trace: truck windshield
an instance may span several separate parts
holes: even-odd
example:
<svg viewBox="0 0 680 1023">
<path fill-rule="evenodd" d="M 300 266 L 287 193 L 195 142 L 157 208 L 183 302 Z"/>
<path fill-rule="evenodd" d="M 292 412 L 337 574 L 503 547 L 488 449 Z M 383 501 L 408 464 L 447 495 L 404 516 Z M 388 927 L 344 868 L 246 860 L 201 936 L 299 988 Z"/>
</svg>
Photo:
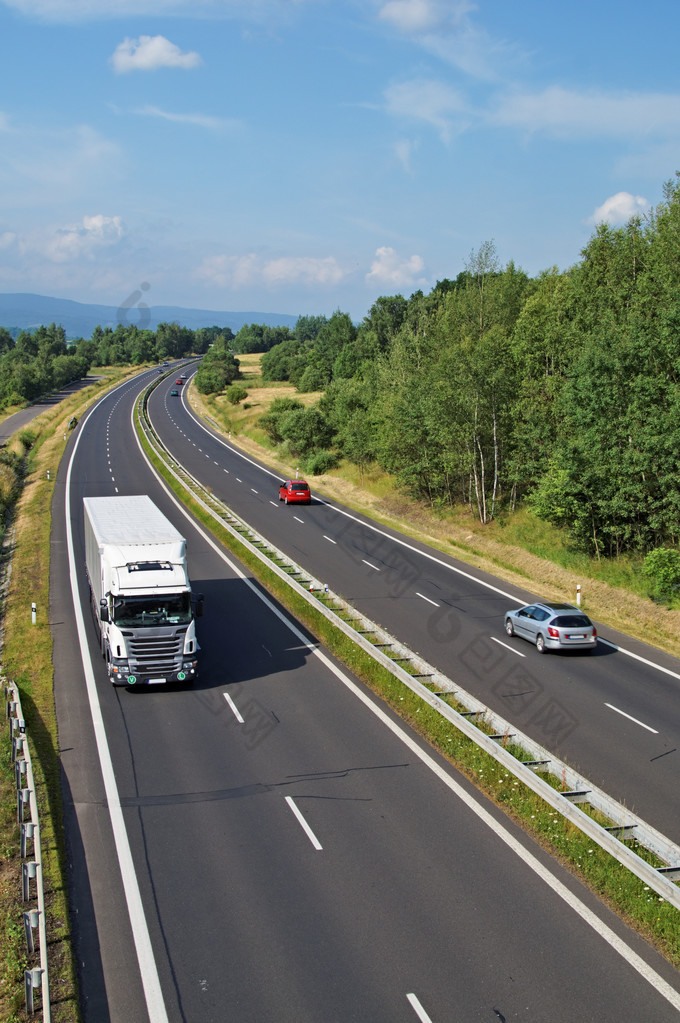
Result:
<svg viewBox="0 0 680 1023">
<path fill-rule="evenodd" d="M 188 591 L 180 594 L 168 596 L 156 596 L 115 598 L 113 604 L 113 621 L 120 627 L 133 627 L 156 626 L 168 624 L 188 624 L 192 619 L 190 595 Z"/>
</svg>

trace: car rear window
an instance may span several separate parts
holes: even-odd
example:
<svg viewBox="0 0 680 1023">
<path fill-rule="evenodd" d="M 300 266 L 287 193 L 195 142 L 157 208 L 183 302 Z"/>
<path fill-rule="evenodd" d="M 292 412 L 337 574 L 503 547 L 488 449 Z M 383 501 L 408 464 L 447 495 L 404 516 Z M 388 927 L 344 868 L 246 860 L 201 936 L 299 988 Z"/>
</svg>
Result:
<svg viewBox="0 0 680 1023">
<path fill-rule="evenodd" d="M 293 483 L 291 489 L 295 491 L 305 491 L 309 490 L 308 484 L 304 483 Z"/>
<path fill-rule="evenodd" d="M 562 615 L 553 620 L 553 624 L 559 627 L 574 628 L 586 628 L 591 627 L 591 622 L 585 615 Z"/>
</svg>

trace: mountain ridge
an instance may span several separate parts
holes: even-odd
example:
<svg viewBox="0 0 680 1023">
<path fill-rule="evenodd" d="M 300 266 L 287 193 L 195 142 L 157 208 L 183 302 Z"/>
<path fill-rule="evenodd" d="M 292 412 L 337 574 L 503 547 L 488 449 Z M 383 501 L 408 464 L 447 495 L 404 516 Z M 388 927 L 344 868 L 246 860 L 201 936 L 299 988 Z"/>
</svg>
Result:
<svg viewBox="0 0 680 1023">
<path fill-rule="evenodd" d="M 255 323 L 271 326 L 294 326 L 298 317 L 289 314 L 267 313 L 252 311 L 239 312 L 207 310 L 166 305 L 148 306 L 140 300 L 144 297 L 142 292 L 135 292 L 119 307 L 97 304 L 80 303 L 69 299 L 57 298 L 31 293 L 0 293 L 0 324 L 13 333 L 55 323 L 63 327 L 68 339 L 91 337 L 96 326 L 115 328 L 120 323 L 137 326 L 141 329 L 155 330 L 160 322 L 176 322 L 191 329 L 214 326 L 229 327 L 235 334 L 244 324 Z"/>
</svg>

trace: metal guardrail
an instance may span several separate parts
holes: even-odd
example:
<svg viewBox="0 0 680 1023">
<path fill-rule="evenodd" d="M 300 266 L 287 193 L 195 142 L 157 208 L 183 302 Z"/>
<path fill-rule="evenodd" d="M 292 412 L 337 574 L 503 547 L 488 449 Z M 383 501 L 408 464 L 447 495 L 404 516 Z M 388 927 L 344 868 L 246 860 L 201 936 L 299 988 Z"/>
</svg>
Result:
<svg viewBox="0 0 680 1023">
<path fill-rule="evenodd" d="M 34 991 L 40 988 L 43 1023 L 50 1023 L 51 1015 L 47 955 L 47 943 L 39 819 L 31 759 L 18 687 L 12 683 L 5 683 L 6 713 L 9 724 L 9 736 L 12 748 L 11 755 L 15 770 L 17 793 L 17 816 L 20 829 L 20 854 L 22 861 L 22 898 L 24 903 L 35 901 L 34 907 L 24 911 L 23 918 L 28 954 L 36 959 L 36 949 L 34 934 L 37 928 L 38 938 L 37 958 L 40 964 L 24 971 L 26 1012 L 30 1015 L 35 1014 Z M 31 883 L 35 880 L 35 896 L 31 899 Z M 30 843 L 33 857 L 27 856 Z"/>
<path fill-rule="evenodd" d="M 137 404 L 137 420 L 148 441 L 174 477 L 211 516 L 314 607 L 397 678 L 511 773 L 674 907 L 680 910 L 680 889 L 673 879 L 680 878 L 680 847 L 618 802 L 487 707 L 449 678 L 404 646 L 309 574 L 232 512 L 227 506 L 204 488 L 172 455 L 158 438 L 146 414 L 146 401 L 154 382 Z M 662 862 L 663 866 L 654 867 L 623 843 L 630 836 Z M 587 803 L 611 822 L 611 827 L 601 826 L 575 803 Z M 527 759 L 521 762 L 502 745 L 509 738 L 526 753 Z M 557 778 L 563 791 L 555 789 L 539 775 L 540 770 Z M 443 697 L 453 697 L 465 710 L 462 714 L 449 705 Z M 484 722 L 493 734 L 487 736 L 474 721 Z M 404 661 L 413 667 L 413 675 L 401 666 Z"/>
</svg>

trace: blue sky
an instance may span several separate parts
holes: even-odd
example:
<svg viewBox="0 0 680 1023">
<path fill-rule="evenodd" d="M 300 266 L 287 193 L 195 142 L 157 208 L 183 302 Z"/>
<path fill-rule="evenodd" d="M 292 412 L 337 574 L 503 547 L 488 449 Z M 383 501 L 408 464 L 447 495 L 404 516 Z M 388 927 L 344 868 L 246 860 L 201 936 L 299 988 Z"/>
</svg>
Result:
<svg viewBox="0 0 680 1023">
<path fill-rule="evenodd" d="M 680 88 L 677 57 L 680 17 L 678 1 L 573 0 L 569 5 L 533 0 L 278 0 L 0 0 L 0 292 L 25 291 L 117 306 L 144 284 L 145 302 L 213 309 L 329 315 L 338 308 L 361 320 L 378 296 L 432 289 L 438 279 L 455 277 L 482 243 L 493 240 L 501 265 L 512 259 L 532 276 L 556 264 L 562 270 L 576 263 L 598 219 L 617 224 L 661 201 L 664 183 L 680 168 Z"/>
</svg>

